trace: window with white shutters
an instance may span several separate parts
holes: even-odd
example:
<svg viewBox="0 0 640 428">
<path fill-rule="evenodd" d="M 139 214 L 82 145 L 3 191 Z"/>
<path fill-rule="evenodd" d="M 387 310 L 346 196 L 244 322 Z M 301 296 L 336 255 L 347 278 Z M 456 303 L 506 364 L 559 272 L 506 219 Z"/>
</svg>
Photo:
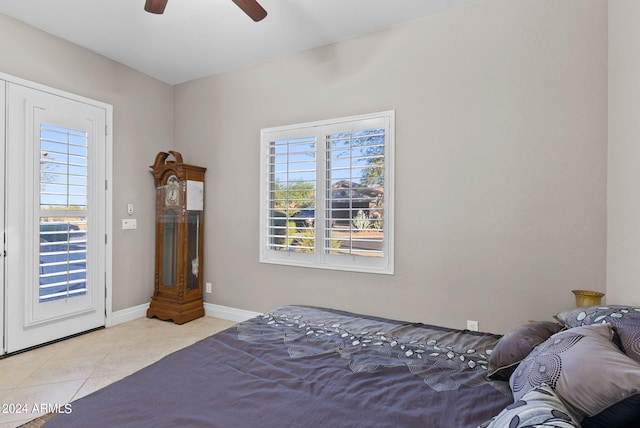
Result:
<svg viewBox="0 0 640 428">
<path fill-rule="evenodd" d="M 88 181 L 87 146 L 88 138 L 86 133 L 43 123 L 40 128 L 40 288 L 39 296 L 40 302 L 69 298 L 86 294 L 87 288 L 87 197 Z"/>
<path fill-rule="evenodd" d="M 393 273 L 393 195 L 394 111 L 281 127 L 264 129 L 261 133 L 261 262 L 379 273 Z"/>
</svg>

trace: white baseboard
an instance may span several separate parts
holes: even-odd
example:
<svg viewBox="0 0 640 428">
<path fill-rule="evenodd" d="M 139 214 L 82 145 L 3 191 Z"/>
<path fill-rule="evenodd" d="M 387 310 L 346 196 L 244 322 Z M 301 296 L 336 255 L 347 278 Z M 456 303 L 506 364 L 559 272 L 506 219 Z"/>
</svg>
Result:
<svg viewBox="0 0 640 428">
<path fill-rule="evenodd" d="M 204 302 L 205 316 L 214 317 L 239 322 L 247 320 L 256 316 L 261 315 L 260 313 L 236 308 L 213 304 Z M 114 326 L 126 322 L 145 317 L 150 304 L 144 304 L 118 311 L 112 312 L 111 322 L 110 326 Z"/>
<path fill-rule="evenodd" d="M 122 310 L 112 312 L 111 326 L 113 326 L 126 322 L 141 318 L 146 316 L 146 312 L 149 307 L 149 303 L 144 304 Z"/>
<path fill-rule="evenodd" d="M 220 305 L 208 303 L 205 302 L 204 305 L 205 311 L 205 315 L 208 316 L 224 319 L 239 322 L 241 322 L 257 316 L 262 314 L 260 313 L 246 310 L 230 307 Z"/>
</svg>

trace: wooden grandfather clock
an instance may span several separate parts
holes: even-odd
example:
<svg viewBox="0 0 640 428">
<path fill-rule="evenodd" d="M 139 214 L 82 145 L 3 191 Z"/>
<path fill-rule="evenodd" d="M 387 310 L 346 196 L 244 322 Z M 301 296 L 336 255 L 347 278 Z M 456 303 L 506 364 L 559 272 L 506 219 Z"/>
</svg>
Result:
<svg viewBox="0 0 640 428">
<path fill-rule="evenodd" d="M 206 168 L 185 164 L 180 153 L 173 151 L 158 153 L 152 166 L 156 190 L 156 232 L 155 255 L 155 288 L 147 314 L 148 318 L 156 317 L 163 320 L 171 320 L 177 324 L 182 324 L 197 318 L 204 316 L 202 293 L 202 264 L 204 197 L 204 176 Z"/>
</svg>

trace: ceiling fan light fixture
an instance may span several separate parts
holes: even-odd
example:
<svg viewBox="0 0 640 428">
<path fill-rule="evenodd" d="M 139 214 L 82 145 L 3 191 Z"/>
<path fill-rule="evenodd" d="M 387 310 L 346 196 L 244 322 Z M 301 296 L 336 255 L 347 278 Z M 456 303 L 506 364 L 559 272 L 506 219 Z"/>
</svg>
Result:
<svg viewBox="0 0 640 428">
<path fill-rule="evenodd" d="M 257 22 L 263 19 L 267 16 L 267 11 L 255 0 L 232 0 L 239 8 L 253 20 Z M 168 0 L 146 0 L 144 8 L 145 11 L 156 14 L 162 14 L 164 11 L 167 4 Z"/>
</svg>

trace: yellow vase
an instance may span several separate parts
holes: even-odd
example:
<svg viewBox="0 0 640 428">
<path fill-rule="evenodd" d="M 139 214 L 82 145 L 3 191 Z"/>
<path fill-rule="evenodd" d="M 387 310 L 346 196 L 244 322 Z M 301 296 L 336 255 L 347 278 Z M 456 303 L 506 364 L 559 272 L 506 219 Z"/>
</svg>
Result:
<svg viewBox="0 0 640 428">
<path fill-rule="evenodd" d="M 601 304 L 602 297 L 606 294 L 597 291 L 585 290 L 572 290 L 575 296 L 576 302 L 576 307 L 596 306 Z"/>
</svg>

